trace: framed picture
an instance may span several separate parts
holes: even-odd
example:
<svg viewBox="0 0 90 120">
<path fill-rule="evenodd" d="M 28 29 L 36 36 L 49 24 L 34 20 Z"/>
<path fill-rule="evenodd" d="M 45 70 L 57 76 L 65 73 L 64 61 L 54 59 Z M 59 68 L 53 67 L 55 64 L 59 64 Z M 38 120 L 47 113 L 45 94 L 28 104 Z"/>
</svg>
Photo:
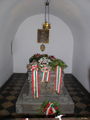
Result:
<svg viewBox="0 0 90 120">
<path fill-rule="evenodd" d="M 37 36 L 38 34 L 37 38 L 37 42 L 40 43 L 49 43 L 49 30 L 39 29 L 38 30 Z"/>
</svg>

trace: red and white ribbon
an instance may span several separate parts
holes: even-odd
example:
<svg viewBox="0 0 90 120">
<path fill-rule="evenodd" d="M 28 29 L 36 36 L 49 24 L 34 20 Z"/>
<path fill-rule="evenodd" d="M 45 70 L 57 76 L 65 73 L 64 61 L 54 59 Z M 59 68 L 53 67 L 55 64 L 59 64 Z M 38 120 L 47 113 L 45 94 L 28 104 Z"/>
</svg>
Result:
<svg viewBox="0 0 90 120">
<path fill-rule="evenodd" d="M 40 70 L 43 72 L 42 75 L 42 82 L 49 82 L 50 78 L 50 69 L 48 67 L 44 67 Z"/>
<path fill-rule="evenodd" d="M 31 66 L 33 67 L 31 68 L 32 72 L 32 95 L 35 97 L 33 98 L 38 98 L 40 94 L 39 80 L 38 73 L 38 65 L 36 64 Z"/>
<path fill-rule="evenodd" d="M 47 115 L 51 115 L 55 113 L 56 113 L 56 111 L 54 107 L 54 104 L 50 102 L 49 102 L 44 109 L 44 111 L 46 114 Z"/>
<path fill-rule="evenodd" d="M 56 66 L 56 71 L 55 75 L 56 73 L 55 77 L 55 81 L 54 85 L 55 91 L 59 94 L 60 94 L 60 90 L 62 82 L 62 68 L 60 66 Z"/>
</svg>

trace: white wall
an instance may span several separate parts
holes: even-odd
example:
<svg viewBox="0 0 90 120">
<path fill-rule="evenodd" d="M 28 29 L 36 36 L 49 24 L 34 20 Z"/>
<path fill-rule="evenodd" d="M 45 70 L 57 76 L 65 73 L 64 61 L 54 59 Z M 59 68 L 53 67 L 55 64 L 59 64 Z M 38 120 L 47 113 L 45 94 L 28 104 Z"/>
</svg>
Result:
<svg viewBox="0 0 90 120">
<path fill-rule="evenodd" d="M 0 27 L 0 82 L 0 87 L 5 83 L 12 74 L 13 72 L 13 61 L 11 53 L 11 39 L 10 38 L 12 37 L 9 37 L 10 31 L 8 30 L 9 31 L 6 30 L 8 25 L 8 22 L 4 24 L 3 25 L 1 21 L 0 22 L 0 26 L 2 25 L 2 27 Z"/>
<path fill-rule="evenodd" d="M 20 26 L 16 34 L 13 44 L 13 71 L 16 72 L 26 72 L 26 65 L 27 65 L 29 61 L 29 57 L 36 53 L 42 53 L 40 50 L 40 44 L 37 43 L 37 29 L 42 27 L 41 25 L 43 22 L 44 15 L 35 15 L 25 20 Z M 70 73 L 72 72 L 72 64 L 73 46 L 73 37 L 71 32 L 68 26 L 60 19 L 52 15 L 50 16 L 51 20 L 52 28 L 50 32 L 50 40 L 49 44 L 46 45 L 46 49 L 44 53 L 46 53 L 50 55 L 54 55 L 59 58 L 60 58 L 65 61 L 68 66 L 68 67 L 65 71 L 65 72 Z"/>
<path fill-rule="evenodd" d="M 13 72 L 13 70 L 12 66 L 13 68 L 12 62 L 12 58 L 10 48 L 10 42 L 8 41 L 2 40 L 4 41 L 0 40 L 0 87 L 5 83 L 12 74 Z"/>
<path fill-rule="evenodd" d="M 8 15 L 11 15 L 7 13 L 6 7 L 1 4 L 3 3 L 0 3 L 0 87 L 5 83 L 12 74 L 13 72 L 13 61 L 11 53 L 11 41 L 13 38 L 12 32 L 10 31 L 11 27 L 9 23 L 10 22 L 12 22 L 8 19 L 11 17 Z M 7 22 L 4 21 L 7 20 Z"/>
<path fill-rule="evenodd" d="M 75 29 L 74 34 L 74 47 L 73 62 L 73 67 L 72 72 L 73 74 L 86 89 L 89 93 L 90 91 L 90 82 L 88 72 L 90 71 L 88 71 L 90 67 L 90 31 L 89 33 L 90 29 L 90 25 L 86 24 L 89 22 L 87 20 L 87 23 L 83 25 L 84 26 L 80 28 L 82 29 L 78 29 L 77 32 Z M 84 27 L 84 29 L 82 28 Z M 86 29 L 87 28 L 89 29 Z"/>
</svg>

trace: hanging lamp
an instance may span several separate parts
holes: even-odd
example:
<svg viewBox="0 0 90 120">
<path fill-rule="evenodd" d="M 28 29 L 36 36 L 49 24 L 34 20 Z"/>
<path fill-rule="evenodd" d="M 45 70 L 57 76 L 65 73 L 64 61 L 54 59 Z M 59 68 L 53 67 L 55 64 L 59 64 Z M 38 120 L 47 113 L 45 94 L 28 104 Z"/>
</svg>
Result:
<svg viewBox="0 0 90 120">
<path fill-rule="evenodd" d="M 50 4 L 49 0 L 46 0 L 45 5 L 45 21 L 43 25 L 43 29 L 47 30 L 51 29 L 51 24 L 49 22 L 49 4 Z"/>
</svg>

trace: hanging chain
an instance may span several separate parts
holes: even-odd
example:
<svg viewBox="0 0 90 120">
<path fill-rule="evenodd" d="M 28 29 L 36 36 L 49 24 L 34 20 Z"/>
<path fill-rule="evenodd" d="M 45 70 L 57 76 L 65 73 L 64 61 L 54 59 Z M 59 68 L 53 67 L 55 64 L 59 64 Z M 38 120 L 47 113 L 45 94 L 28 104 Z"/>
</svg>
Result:
<svg viewBox="0 0 90 120">
<path fill-rule="evenodd" d="M 49 22 L 49 8 L 50 0 L 47 0 L 45 3 L 45 22 L 47 22 L 47 16 L 48 18 L 48 24 Z M 48 17 L 47 15 L 48 13 Z"/>
<path fill-rule="evenodd" d="M 45 23 L 47 21 L 46 16 L 46 2 L 45 5 Z"/>
<path fill-rule="evenodd" d="M 47 0 L 46 4 L 47 6 L 48 18 L 48 24 L 49 22 L 49 0 Z"/>
</svg>

